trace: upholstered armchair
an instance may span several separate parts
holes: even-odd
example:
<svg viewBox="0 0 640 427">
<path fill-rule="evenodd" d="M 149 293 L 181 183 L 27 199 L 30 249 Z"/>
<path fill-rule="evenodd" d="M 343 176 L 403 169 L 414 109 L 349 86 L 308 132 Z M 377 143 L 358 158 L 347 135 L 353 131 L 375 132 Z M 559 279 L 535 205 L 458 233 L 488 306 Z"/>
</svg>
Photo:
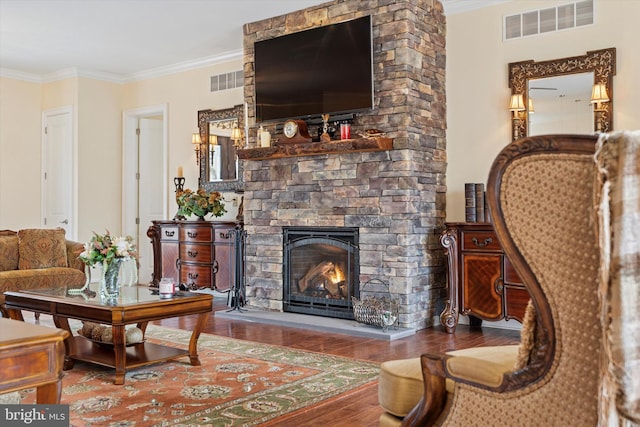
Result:
<svg viewBox="0 0 640 427">
<path fill-rule="evenodd" d="M 512 425 L 557 426 L 631 425 L 640 422 L 640 237 L 640 132 L 622 134 L 592 136 L 556 135 L 525 138 L 508 145 L 495 160 L 490 172 L 487 195 L 495 230 L 502 246 L 532 297 L 524 319 L 520 346 L 466 349 L 439 355 L 425 354 L 420 357 L 421 380 L 415 374 L 417 360 L 385 362 L 381 370 L 379 395 L 384 411 L 380 421 L 381 426 L 395 425 L 412 426 L 437 425 L 463 426 Z M 400 398 L 418 400 L 417 405 L 407 413 L 392 401 L 388 392 L 402 381 L 414 389 Z M 387 408 L 394 405 L 395 414 Z"/>
</svg>

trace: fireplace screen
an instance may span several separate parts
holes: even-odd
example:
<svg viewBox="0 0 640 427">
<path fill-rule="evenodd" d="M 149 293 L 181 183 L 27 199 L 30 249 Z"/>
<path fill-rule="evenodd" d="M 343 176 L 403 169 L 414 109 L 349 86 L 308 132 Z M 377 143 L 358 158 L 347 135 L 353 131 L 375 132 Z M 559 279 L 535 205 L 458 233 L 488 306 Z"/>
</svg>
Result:
<svg viewBox="0 0 640 427">
<path fill-rule="evenodd" d="M 284 311 L 319 315 L 330 317 L 353 319 L 352 296 L 359 298 L 358 280 L 359 276 L 358 228 L 304 228 L 284 227 L 284 292 L 283 301 Z"/>
</svg>

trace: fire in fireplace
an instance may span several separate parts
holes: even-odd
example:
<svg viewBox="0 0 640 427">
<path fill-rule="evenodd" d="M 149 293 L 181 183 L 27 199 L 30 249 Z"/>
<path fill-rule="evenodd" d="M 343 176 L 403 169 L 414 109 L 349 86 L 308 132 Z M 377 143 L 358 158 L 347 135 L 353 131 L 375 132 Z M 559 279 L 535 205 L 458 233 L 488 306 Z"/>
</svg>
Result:
<svg viewBox="0 0 640 427">
<path fill-rule="evenodd" d="M 359 259 L 358 244 L 359 236 L 357 228 L 335 227 L 283 227 L 284 241 L 284 292 L 283 299 L 284 311 L 349 319 L 353 319 L 352 297 L 359 298 Z"/>
</svg>

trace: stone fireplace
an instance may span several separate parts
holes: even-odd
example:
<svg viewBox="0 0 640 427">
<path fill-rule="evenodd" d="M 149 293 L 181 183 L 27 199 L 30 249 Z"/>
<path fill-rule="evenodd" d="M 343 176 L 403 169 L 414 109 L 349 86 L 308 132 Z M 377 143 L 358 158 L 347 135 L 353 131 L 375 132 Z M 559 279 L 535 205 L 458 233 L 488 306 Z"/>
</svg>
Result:
<svg viewBox="0 0 640 427">
<path fill-rule="evenodd" d="M 436 323 L 446 295 L 444 255 L 439 239 L 445 220 L 446 121 L 445 116 L 445 19 L 441 4 L 436 0 L 337 0 L 297 12 L 245 25 L 244 51 L 245 99 L 247 104 L 248 146 L 255 147 L 256 130 L 253 101 L 253 45 L 254 41 L 367 15 L 372 15 L 374 58 L 374 110 L 357 114 L 352 124 L 352 135 L 374 127 L 393 140 L 393 149 L 384 151 L 359 151 L 243 160 L 245 189 L 244 218 L 247 237 L 245 252 L 245 277 L 247 304 L 253 308 L 276 311 L 285 311 L 285 259 L 284 230 L 288 227 L 330 227 L 355 229 L 358 233 L 359 245 L 356 283 L 361 284 L 377 278 L 388 284 L 391 293 L 400 303 L 399 325 L 420 330 Z M 274 139 L 279 138 L 276 127 L 269 127 Z"/>
</svg>

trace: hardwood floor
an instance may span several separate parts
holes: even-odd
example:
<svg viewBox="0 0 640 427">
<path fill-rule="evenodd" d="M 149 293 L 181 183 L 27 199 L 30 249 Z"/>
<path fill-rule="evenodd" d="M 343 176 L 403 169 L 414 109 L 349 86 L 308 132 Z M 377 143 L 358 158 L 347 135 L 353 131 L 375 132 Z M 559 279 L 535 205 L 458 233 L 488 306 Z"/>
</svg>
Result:
<svg viewBox="0 0 640 427">
<path fill-rule="evenodd" d="M 446 334 L 441 326 L 419 331 L 411 337 L 390 341 L 321 332 L 218 318 L 212 314 L 203 332 L 227 337 L 336 355 L 376 362 L 398 359 L 417 357 L 423 353 L 436 353 L 477 346 L 517 344 L 520 338 L 519 331 L 486 327 L 482 328 L 471 328 L 465 325 L 459 325 L 455 334 Z M 287 420 L 282 426 L 310 427 L 323 426 L 341 427 L 368 426 L 377 426 L 379 417 L 382 412 L 378 404 L 377 395 L 377 383 L 337 401 L 333 400 L 327 404 L 318 406 Z M 167 319 L 155 323 L 160 325 L 190 330 L 195 323 L 195 315 L 181 318 Z M 219 298 L 214 301 L 214 311 L 228 309 L 223 300 Z"/>
</svg>

